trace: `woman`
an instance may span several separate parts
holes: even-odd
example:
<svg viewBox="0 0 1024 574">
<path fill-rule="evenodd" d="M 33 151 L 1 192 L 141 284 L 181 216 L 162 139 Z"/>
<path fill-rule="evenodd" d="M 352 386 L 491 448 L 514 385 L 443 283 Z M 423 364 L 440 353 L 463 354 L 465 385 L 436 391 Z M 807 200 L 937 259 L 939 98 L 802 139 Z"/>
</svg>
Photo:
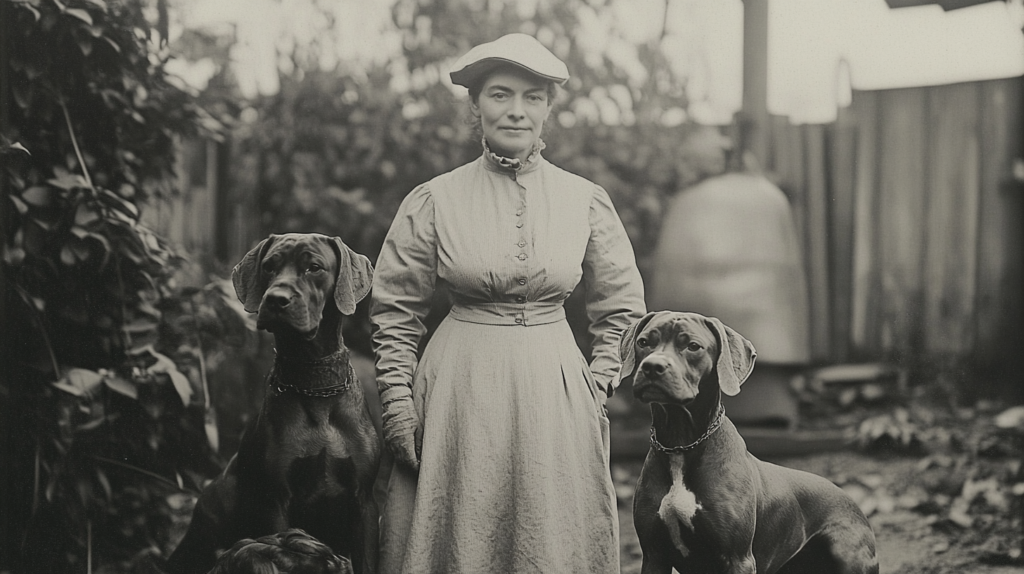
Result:
<svg viewBox="0 0 1024 574">
<path fill-rule="evenodd" d="M 386 445 L 396 458 L 382 519 L 381 573 L 581 572 L 619 572 L 617 510 L 608 464 L 608 422 L 603 403 L 618 382 L 617 341 L 625 328 L 644 314 L 643 288 L 629 241 L 604 189 L 554 166 L 542 158 L 541 130 L 551 111 L 557 85 L 569 79 L 565 65 L 531 36 L 512 34 L 473 49 L 456 62 L 451 81 L 470 89 L 470 108 L 482 127 L 484 152 L 480 158 L 417 187 L 403 200 L 376 265 L 371 314 Z M 582 278 L 594 344 L 592 364 L 588 365 L 574 341 L 562 305 Z M 417 362 L 417 349 L 436 284 L 446 283 L 454 305 Z"/>
</svg>

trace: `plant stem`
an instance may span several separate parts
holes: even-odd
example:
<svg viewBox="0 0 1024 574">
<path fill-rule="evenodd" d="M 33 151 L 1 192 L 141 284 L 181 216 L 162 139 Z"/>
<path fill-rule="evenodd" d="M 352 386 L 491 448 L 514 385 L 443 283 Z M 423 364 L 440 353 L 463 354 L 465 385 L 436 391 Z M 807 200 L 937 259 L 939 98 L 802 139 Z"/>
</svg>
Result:
<svg viewBox="0 0 1024 574">
<path fill-rule="evenodd" d="M 196 340 L 200 370 L 201 381 L 203 386 L 204 396 L 204 404 L 206 411 L 210 410 L 212 401 L 210 395 L 205 362 L 203 345 L 201 335 L 200 327 L 194 298 L 190 298 L 190 304 L 191 312 L 196 332 Z"/>
<path fill-rule="evenodd" d="M 125 350 L 131 350 L 133 346 L 133 340 L 131 334 L 127 328 L 128 318 L 128 311 L 126 303 L 127 297 L 121 266 L 121 259 L 118 253 L 114 253 L 115 269 L 121 296 L 119 296 L 121 308 L 121 332 L 122 340 Z"/>
<path fill-rule="evenodd" d="M 90 574 L 92 573 L 92 555 L 93 551 L 92 544 L 92 526 L 91 519 L 89 519 L 86 524 L 87 534 L 87 573 Z"/>
<path fill-rule="evenodd" d="M 78 160 L 82 169 L 83 174 L 90 189 L 95 190 L 83 156 L 80 150 L 67 107 L 62 98 L 59 102 L 62 109 L 66 122 L 71 140 Z"/>
<path fill-rule="evenodd" d="M 144 469 L 116 460 L 96 455 L 90 455 L 94 460 L 105 463 L 136 472 L 164 483 L 180 490 L 187 490 L 181 488 L 178 484 L 160 475 Z"/>
<path fill-rule="evenodd" d="M 43 312 L 37 309 L 30 295 L 19 285 L 15 284 L 14 287 L 28 307 L 33 311 L 32 316 L 36 321 L 48 352 L 55 375 L 59 379 L 63 376 L 49 337 L 43 317 Z"/>
<path fill-rule="evenodd" d="M 40 438 L 37 434 L 36 439 L 35 452 L 34 469 L 33 490 L 33 494 L 31 512 L 33 516 L 36 514 L 39 504 L 40 477 L 41 455 L 41 449 Z"/>
</svg>

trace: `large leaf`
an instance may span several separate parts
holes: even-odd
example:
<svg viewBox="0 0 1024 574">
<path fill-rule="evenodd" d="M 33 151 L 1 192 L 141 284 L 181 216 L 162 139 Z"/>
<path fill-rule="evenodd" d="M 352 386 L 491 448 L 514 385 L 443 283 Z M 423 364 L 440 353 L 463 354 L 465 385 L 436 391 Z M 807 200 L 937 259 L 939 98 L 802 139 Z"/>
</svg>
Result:
<svg viewBox="0 0 1024 574">
<path fill-rule="evenodd" d="M 100 467 L 96 467 L 95 472 L 96 470 L 97 479 L 104 491 L 106 498 L 108 502 L 112 499 L 112 488 L 109 480 L 106 475 Z"/>
<path fill-rule="evenodd" d="M 86 369 L 78 368 L 72 368 L 60 379 L 52 384 L 57 388 L 78 397 L 86 396 L 91 394 L 103 384 L 103 377 L 100 373 Z"/>
<path fill-rule="evenodd" d="M 33 104 L 34 90 L 32 83 L 16 83 L 12 90 L 15 101 L 21 109 L 26 109 L 28 108 Z"/>
<path fill-rule="evenodd" d="M 62 263 L 67 266 L 71 266 L 75 264 L 78 260 L 71 246 L 66 244 L 61 248 L 59 256 Z"/>
<path fill-rule="evenodd" d="M 119 54 L 121 53 L 121 47 L 112 39 L 108 36 L 103 36 L 103 40 L 109 45 Z"/>
<path fill-rule="evenodd" d="M 107 204 L 120 210 L 129 215 L 134 219 L 138 219 L 139 213 L 137 206 L 131 202 L 127 201 L 117 194 L 105 188 L 101 190 L 102 196 Z"/>
<path fill-rule="evenodd" d="M 141 320 L 137 320 L 123 326 L 123 330 L 127 333 L 134 335 L 137 335 L 141 333 L 146 333 L 154 331 L 158 328 L 159 324 L 155 321 Z"/>
<path fill-rule="evenodd" d="M 28 204 L 39 207 L 45 207 L 51 205 L 53 198 L 53 190 L 46 187 L 38 186 L 34 186 L 22 192 L 21 197 Z"/>
<path fill-rule="evenodd" d="M 16 142 L 8 145 L 8 151 L 20 151 L 25 153 L 31 155 L 28 149 L 24 147 L 21 143 Z"/>
<path fill-rule="evenodd" d="M 114 374 L 107 374 L 103 379 L 103 383 L 112 390 L 133 399 L 138 399 L 138 391 L 135 385 L 132 381 L 125 379 Z"/>
<path fill-rule="evenodd" d="M 8 196 L 14 204 L 20 214 L 26 214 L 29 208 L 25 201 L 16 195 L 12 194 Z"/>
<path fill-rule="evenodd" d="M 249 331 L 254 332 L 258 331 L 256 323 L 255 314 L 247 312 L 236 294 L 233 285 L 231 281 L 227 279 L 218 279 L 207 285 L 206 288 L 215 291 L 224 305 L 240 319 Z"/>
<path fill-rule="evenodd" d="M 7 264 L 13 267 L 19 266 L 24 260 L 26 253 L 23 248 L 5 244 L 2 248 L 2 260 Z"/>
<path fill-rule="evenodd" d="M 82 9 L 75 9 L 73 8 L 65 10 L 65 14 L 76 18 L 82 21 L 91 26 L 93 25 L 93 20 L 90 14 L 86 10 Z"/>
<path fill-rule="evenodd" d="M 84 56 L 89 56 L 92 52 L 93 48 L 93 44 L 91 38 L 86 37 L 84 38 L 80 38 L 76 41 L 80 49 L 80 50 Z"/>
<path fill-rule="evenodd" d="M 70 190 L 78 188 L 87 188 L 88 185 L 85 179 L 80 175 L 71 173 L 64 169 L 58 167 L 54 169 L 55 177 L 50 179 L 46 182 L 63 190 Z"/>
<path fill-rule="evenodd" d="M 133 350 L 131 354 L 135 355 L 148 354 L 157 360 L 156 362 L 147 368 L 147 372 L 151 374 L 167 374 L 171 380 L 184 405 L 189 406 L 193 392 L 188 378 L 178 370 L 176 364 L 168 357 L 156 351 L 150 344 L 137 350 Z"/>
<path fill-rule="evenodd" d="M 100 219 L 100 215 L 87 204 L 86 203 L 82 203 L 77 206 L 75 217 L 75 225 L 84 227 Z"/>
<path fill-rule="evenodd" d="M 71 229 L 71 233 L 77 237 L 84 240 L 92 240 L 97 242 L 102 246 L 104 251 L 109 253 L 111 249 L 111 245 L 109 239 L 105 236 L 99 233 L 87 231 L 88 230 L 78 226 L 73 226 Z"/>
<path fill-rule="evenodd" d="M 211 408 L 206 411 L 204 419 L 204 427 L 208 443 L 213 451 L 219 451 L 219 433 L 215 417 L 215 413 Z"/>
</svg>

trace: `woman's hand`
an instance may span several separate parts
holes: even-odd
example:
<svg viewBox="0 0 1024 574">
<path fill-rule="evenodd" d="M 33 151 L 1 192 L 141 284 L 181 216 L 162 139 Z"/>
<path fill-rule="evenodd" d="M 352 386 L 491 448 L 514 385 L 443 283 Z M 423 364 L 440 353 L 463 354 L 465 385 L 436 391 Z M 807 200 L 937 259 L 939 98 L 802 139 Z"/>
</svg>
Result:
<svg viewBox="0 0 1024 574">
<path fill-rule="evenodd" d="M 406 465 L 414 471 L 418 471 L 422 446 L 422 431 L 412 398 L 409 397 L 395 400 L 384 405 L 382 415 L 384 441 L 398 462 Z"/>
</svg>

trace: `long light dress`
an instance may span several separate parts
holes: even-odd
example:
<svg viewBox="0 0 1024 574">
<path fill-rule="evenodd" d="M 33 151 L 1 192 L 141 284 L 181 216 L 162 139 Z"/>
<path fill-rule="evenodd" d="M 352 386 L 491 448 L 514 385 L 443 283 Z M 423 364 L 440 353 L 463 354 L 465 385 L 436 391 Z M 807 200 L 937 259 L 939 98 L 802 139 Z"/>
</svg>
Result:
<svg viewBox="0 0 1024 574">
<path fill-rule="evenodd" d="M 487 151 L 480 158 L 414 189 L 404 200 L 388 234 L 376 266 L 371 313 L 379 389 L 384 403 L 412 395 L 423 431 L 420 473 L 395 464 L 383 510 L 380 573 L 618 573 L 620 565 L 616 501 L 608 467 L 608 420 L 602 403 L 609 385 L 617 385 L 619 363 L 617 344 L 622 332 L 645 313 L 642 283 L 628 237 L 604 189 L 549 163 L 537 153 L 517 171 L 502 166 Z M 592 365 L 586 363 L 565 320 L 563 303 L 582 279 L 594 343 Z M 454 305 L 417 360 L 417 351 L 434 288 L 440 281 L 446 282 Z"/>
</svg>

